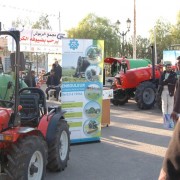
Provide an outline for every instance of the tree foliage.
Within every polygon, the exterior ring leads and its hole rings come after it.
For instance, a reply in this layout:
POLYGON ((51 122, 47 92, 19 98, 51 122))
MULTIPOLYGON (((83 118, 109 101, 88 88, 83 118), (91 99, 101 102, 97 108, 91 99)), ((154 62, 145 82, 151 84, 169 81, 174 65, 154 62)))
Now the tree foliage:
POLYGON ((103 40, 104 40, 105 47, 104 49, 105 53, 105 57, 110 56, 116 56, 117 52, 118 52, 119 38, 117 34, 116 33, 115 28, 110 21, 106 18, 102 18, 97 16, 93 14, 89 14, 78 24, 77 28, 73 28, 67 31, 67 34, 68 38, 74 38, 93 39, 98 40, 96 39, 103 40))
POLYGON ((33 22, 32 28, 35 29, 52 30, 51 26, 48 24, 50 23, 48 17, 48 15, 46 14, 43 15, 41 15, 38 20, 34 23, 33 22))
MULTIPOLYGON (((151 59, 152 55, 151 54, 151 49, 150 44, 151 46, 149 39, 145 38, 141 37, 143 36, 138 35, 136 38, 136 58, 139 59, 151 59)), ((133 56, 133 37, 127 42, 125 42, 125 47, 124 45, 125 53, 127 54, 125 54, 128 58, 132 58, 133 56)))
MULTIPOLYGON (((179 44, 180 45, 180 10, 177 15, 177 23, 176 24, 172 26, 172 38, 173 36, 172 41, 172 45, 176 45, 179 44)), ((179 49, 178 46, 176 46, 179 50, 180 48, 180 47, 179 45, 179 49)))
POLYGON ((136 54, 137 58, 142 59, 142 58, 146 58, 151 59, 152 55, 151 57, 151 49, 150 44, 151 46, 150 41, 150 40, 146 38, 144 38, 139 35, 138 37, 137 35, 136 43, 136 47, 137 51, 136 54))
POLYGON ((154 29, 151 29, 150 32, 150 40, 153 45, 155 42, 155 35, 156 37, 157 54, 158 59, 162 59, 163 54, 163 50, 165 50, 169 48, 169 44, 170 46, 172 42, 172 34, 171 36, 172 29, 172 25, 168 22, 167 22, 162 19, 158 19, 156 22, 154 29))
MULTIPOLYGON (((157 57, 159 61, 163 58, 163 50, 168 50, 172 48, 170 47, 174 47, 175 44, 180 44, 180 10, 177 15, 177 23, 174 25, 168 22, 163 19, 159 19, 156 21, 155 28, 155 32, 154 29, 151 29, 150 32, 150 42, 154 44, 155 40, 155 34, 156 36, 157 53, 157 57)), ((178 46, 177 47, 178 49, 178 46)))
POLYGON ((24 28, 25 26, 26 28, 27 29, 32 27, 32 23, 28 17, 24 18, 26 19, 22 19, 18 18, 14 21, 12 21, 12 27, 20 30, 24 28))
MULTIPOLYGON (((76 28, 69 29, 67 32, 68 39, 69 38, 96 39, 100 39, 104 40, 105 46, 105 57, 111 56, 120 57, 121 57, 123 45, 122 46, 121 36, 120 36, 118 27, 109 20, 106 18, 102 18, 97 16, 93 14, 89 14, 80 22, 76 28)), ((150 42, 147 38, 143 38, 139 35, 137 38, 137 57, 140 58, 151 58, 150 42)), ((132 41, 130 38, 129 41, 125 41, 124 44, 124 48, 125 54, 128 58, 132 58, 133 54, 133 48, 132 41)))
POLYGON ((42 14, 35 22, 29 21, 31 20, 27 17, 23 19, 19 18, 16 19, 18 20, 13 21, 12 26, 17 29, 22 29, 24 27, 27 29, 39 29, 48 30, 52 30, 51 25, 50 27, 50 22, 48 18, 48 15, 46 14, 42 14))

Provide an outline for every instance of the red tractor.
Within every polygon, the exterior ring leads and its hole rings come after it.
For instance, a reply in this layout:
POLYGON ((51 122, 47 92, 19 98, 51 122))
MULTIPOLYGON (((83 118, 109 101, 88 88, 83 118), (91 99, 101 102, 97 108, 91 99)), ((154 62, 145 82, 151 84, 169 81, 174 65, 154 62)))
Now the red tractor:
POLYGON ((111 100, 112 103, 117 106, 118 105, 123 105, 128 102, 129 98, 134 98, 137 103, 137 106, 141 109, 149 109, 153 107, 155 103, 156 98, 156 94, 161 73, 161 72, 158 66, 155 66, 153 62, 152 61, 152 66, 146 67, 141 67, 133 69, 127 70, 126 73, 119 71, 119 73, 114 77, 114 81, 112 83, 112 87, 114 91, 114 96, 111 100))
POLYGON ((46 168, 52 171, 62 171, 67 167, 67 163, 69 159, 70 145, 70 136, 69 127, 64 117, 64 111, 62 111, 60 107, 54 107, 52 106, 47 108, 45 94, 40 88, 24 88, 19 90, 19 67, 20 47, 19 43, 20 39, 20 31, 0 31, 0 35, 8 35, 14 38, 16 45, 16 52, 14 65, 15 73, 15 89, 13 101, 0 100, 0 180, 41 180, 45 178, 46 168))

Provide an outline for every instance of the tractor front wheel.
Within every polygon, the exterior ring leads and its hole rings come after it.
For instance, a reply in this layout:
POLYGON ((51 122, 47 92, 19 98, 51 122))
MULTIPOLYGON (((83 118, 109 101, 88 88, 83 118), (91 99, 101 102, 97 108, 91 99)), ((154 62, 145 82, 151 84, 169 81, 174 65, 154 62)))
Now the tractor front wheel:
POLYGON ((128 102, 129 96, 124 90, 118 89, 113 91, 114 95, 113 99, 111 99, 112 104, 116 106, 121 105, 123 105, 128 102))
POLYGON ((18 144, 13 144, 7 156, 7 166, 5 169, 5 173, 6 173, 9 180, 43 180, 45 176, 47 159, 47 147, 46 143, 42 137, 36 136, 28 136, 19 140, 18 144))
POLYGON ((48 163, 47 168, 51 171, 60 171, 64 170, 67 166, 67 161, 69 160, 70 144, 70 136, 69 127, 66 121, 62 119, 60 119, 57 125, 56 131, 55 133, 55 137, 52 142, 48 144, 49 149, 48 154, 48 163))

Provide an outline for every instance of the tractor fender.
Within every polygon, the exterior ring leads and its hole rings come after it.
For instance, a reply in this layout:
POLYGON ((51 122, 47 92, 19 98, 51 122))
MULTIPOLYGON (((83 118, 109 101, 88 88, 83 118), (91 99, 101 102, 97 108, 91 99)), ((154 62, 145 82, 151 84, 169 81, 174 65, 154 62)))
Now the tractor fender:
POLYGON ((15 142, 22 137, 23 137, 30 134, 31 135, 35 135, 42 136, 43 138, 43 134, 36 129, 35 128, 27 127, 15 127, 15 128, 7 130, 1 133, 1 135, 5 135, 3 136, 7 135, 12 136, 12 139, 9 141, 15 142))
POLYGON ((49 145, 49 143, 54 139, 56 134, 55 134, 57 126, 57 125, 60 119, 61 121, 62 117, 64 120, 63 114, 65 113, 63 112, 59 112, 55 114, 54 113, 54 117, 53 115, 49 123, 47 128, 46 139, 49 145))

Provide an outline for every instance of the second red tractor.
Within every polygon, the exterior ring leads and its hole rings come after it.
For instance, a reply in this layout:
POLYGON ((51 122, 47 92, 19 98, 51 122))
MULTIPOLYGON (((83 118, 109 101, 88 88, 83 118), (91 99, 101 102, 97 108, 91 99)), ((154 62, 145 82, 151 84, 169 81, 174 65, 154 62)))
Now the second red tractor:
MULTIPOLYGON (((149 109, 153 107, 155 103, 156 97, 157 88, 158 88, 159 79, 161 75, 161 69, 157 66, 155 66, 153 62, 152 65, 148 65, 147 67, 140 67, 126 70, 125 72, 120 70, 115 76, 111 87, 113 90, 114 96, 111 100, 112 103, 117 106, 118 105, 123 105, 128 102, 129 98, 134 98, 137 103, 137 106, 141 109, 149 109)), ((122 63, 118 59, 117 63, 122 63)))

